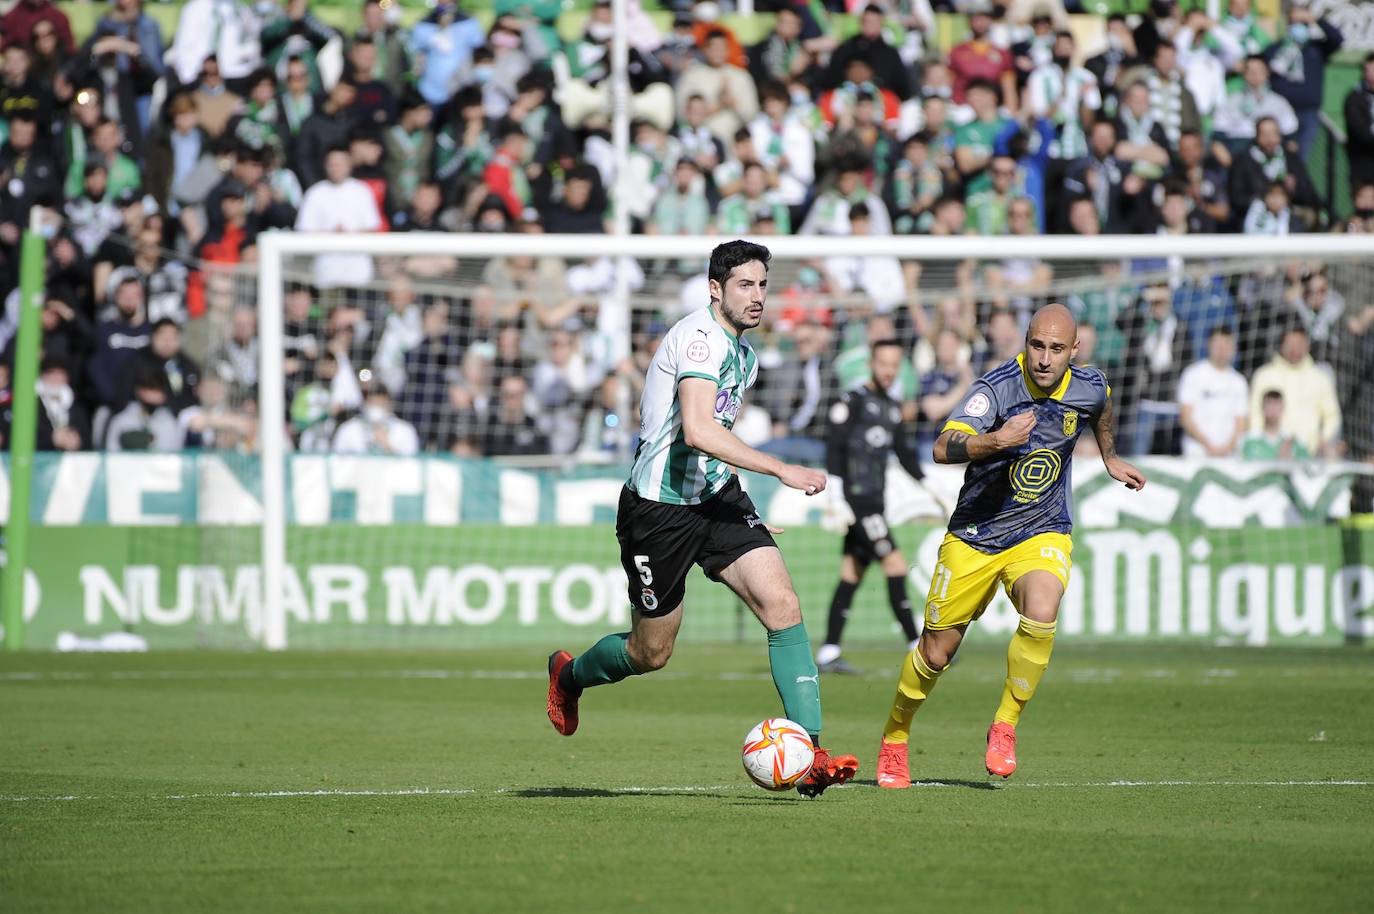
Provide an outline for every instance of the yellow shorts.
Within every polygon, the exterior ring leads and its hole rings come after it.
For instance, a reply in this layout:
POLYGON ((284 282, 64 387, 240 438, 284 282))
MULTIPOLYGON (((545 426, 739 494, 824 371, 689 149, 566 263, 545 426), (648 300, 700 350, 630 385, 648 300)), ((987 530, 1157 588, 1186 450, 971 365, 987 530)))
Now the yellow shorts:
POLYGON ((925 627, 934 630, 944 630, 965 626, 981 616, 993 598, 999 580, 1010 598, 1016 580, 1029 572, 1043 570, 1054 574, 1067 589, 1071 566, 1072 539, 1068 534, 1048 532, 1034 536, 1004 552, 988 554, 975 549, 952 534, 947 534, 941 545, 925 608, 925 627))

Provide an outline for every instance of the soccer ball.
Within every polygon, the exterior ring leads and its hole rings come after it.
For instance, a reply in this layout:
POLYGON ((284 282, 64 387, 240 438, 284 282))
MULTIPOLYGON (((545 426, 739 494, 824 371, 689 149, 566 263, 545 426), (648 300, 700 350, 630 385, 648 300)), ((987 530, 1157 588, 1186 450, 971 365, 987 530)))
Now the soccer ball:
POLYGON ((816 751, 806 730, 787 718, 770 718, 759 723, 748 734, 743 744, 742 759, 745 772, 759 786, 770 791, 782 791, 790 789, 810 770, 816 751))

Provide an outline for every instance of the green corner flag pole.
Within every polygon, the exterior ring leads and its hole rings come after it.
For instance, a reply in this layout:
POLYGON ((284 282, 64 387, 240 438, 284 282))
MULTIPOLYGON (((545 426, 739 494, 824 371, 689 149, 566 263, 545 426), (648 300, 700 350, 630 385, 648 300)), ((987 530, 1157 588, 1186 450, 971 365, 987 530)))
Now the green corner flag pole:
POLYGON ((10 495, 9 516, 5 531, 6 562, 0 599, 3 609, 4 645, 7 650, 19 650, 23 647, 25 571, 28 563, 28 536, 30 520, 30 498, 37 416, 36 384, 41 337, 41 301, 46 269, 45 239, 37 230, 38 210, 34 207, 32 224, 22 239, 20 274, 21 299, 15 370, 11 386, 13 394, 13 415, 10 440, 10 495))

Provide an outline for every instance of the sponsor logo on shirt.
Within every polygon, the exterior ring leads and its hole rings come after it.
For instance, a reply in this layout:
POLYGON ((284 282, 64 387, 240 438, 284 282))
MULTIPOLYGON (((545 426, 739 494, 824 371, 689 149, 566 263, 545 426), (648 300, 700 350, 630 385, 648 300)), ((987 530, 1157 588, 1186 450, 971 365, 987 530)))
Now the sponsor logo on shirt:
POLYGON ((1035 501, 1054 484, 1062 470, 1062 459, 1056 451, 1044 447, 1034 450, 1017 460, 1010 468, 1009 475, 1014 500, 1023 504, 1035 501))
POLYGON ((734 422, 742 405, 742 400, 730 389, 720 389, 717 394, 714 406, 714 412, 715 418, 730 423, 734 422))

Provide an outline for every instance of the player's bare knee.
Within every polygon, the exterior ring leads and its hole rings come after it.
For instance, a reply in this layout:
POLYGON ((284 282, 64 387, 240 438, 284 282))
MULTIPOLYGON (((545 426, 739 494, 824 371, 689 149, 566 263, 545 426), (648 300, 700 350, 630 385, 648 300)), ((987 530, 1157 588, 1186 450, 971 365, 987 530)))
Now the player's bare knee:
POLYGON ((926 630, 917 644, 923 659, 932 670, 938 672, 946 667, 957 652, 962 640, 962 632, 956 629, 936 631, 926 630))
POLYGON ((891 553, 883 559, 882 566, 885 576, 892 577, 906 574, 908 567, 904 556, 899 550, 891 553))
POLYGON ((795 592, 789 588, 785 592, 778 595, 770 601, 767 614, 770 622, 770 627, 776 630, 799 624, 802 620, 800 602, 795 592))
POLYGON ((1021 614, 1032 621, 1043 623, 1051 623, 1056 621, 1059 609, 1059 603, 1057 600, 1051 603, 1029 603, 1021 610, 1021 614))
POLYGON ((673 647, 672 643, 652 644, 636 644, 632 641, 627 647, 627 652, 636 670, 643 674, 665 668, 673 652, 673 647))

